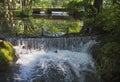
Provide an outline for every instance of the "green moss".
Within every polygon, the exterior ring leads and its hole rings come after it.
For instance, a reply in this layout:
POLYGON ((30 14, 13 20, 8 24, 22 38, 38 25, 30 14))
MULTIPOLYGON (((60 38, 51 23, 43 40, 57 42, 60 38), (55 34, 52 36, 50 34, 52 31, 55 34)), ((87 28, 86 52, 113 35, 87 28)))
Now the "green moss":
POLYGON ((0 52, 1 59, 2 58, 7 62, 8 61, 12 61, 12 56, 11 56, 9 51, 5 49, 1 49, 0 52))
POLYGON ((12 61, 13 63, 14 59, 18 58, 17 57, 17 55, 16 55, 14 50, 12 44, 7 41, 0 40, 0 67, 4 66, 5 65, 9 65, 12 61))

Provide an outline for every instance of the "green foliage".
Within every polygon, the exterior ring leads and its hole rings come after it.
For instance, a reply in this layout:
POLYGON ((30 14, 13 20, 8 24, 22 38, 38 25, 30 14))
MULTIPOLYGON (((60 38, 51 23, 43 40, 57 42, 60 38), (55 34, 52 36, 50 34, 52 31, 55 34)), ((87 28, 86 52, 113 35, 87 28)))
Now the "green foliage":
POLYGON ((119 28, 120 22, 119 24, 120 19, 119 21, 120 13, 120 7, 119 9, 118 5, 115 5, 111 7, 106 11, 106 8, 103 12, 102 15, 99 16, 104 16, 102 18, 102 22, 104 22, 103 30, 108 31, 112 33, 116 33, 117 31, 117 34, 120 30, 120 26, 119 28))
POLYGON ((81 12, 82 13, 84 11, 83 6, 83 2, 80 0, 77 0, 69 2, 67 6, 66 5, 66 9, 70 12, 68 13, 73 16, 74 15, 81 12))
POLYGON ((17 17, 21 16, 22 11, 15 11, 14 14, 15 17, 17 17))
POLYGON ((120 6, 116 4, 114 5, 113 5, 110 7, 102 10, 95 18, 93 22, 94 24, 95 22, 93 30, 95 32, 96 31, 102 33, 107 34, 109 39, 106 40, 111 41, 119 41, 120 39, 118 38, 120 35, 120 22, 119 24, 120 20, 119 18, 120 16, 120 6))
POLYGON ((79 32, 81 28, 80 27, 80 21, 73 21, 69 20, 71 21, 63 20, 47 20, 44 19, 40 20, 36 20, 35 25, 37 25, 38 28, 43 28, 45 32, 55 33, 56 34, 62 32, 64 32, 65 33, 67 28, 69 28, 69 33, 79 32))
MULTIPOLYGON (((0 33, 6 34, 7 32, 7 35, 16 36, 16 35, 21 36, 19 35, 33 37, 37 36, 41 36, 43 30, 44 34, 45 34, 49 36, 50 33, 50 35, 53 34, 66 33, 67 30, 65 29, 69 28, 69 33, 76 33, 80 32, 81 28, 80 21, 78 20, 65 20, 61 19, 63 20, 56 19, 52 20, 53 19, 46 19, 48 20, 44 19, 37 19, 30 17, 29 18, 25 18, 13 20, 14 24, 14 26, 13 27, 9 27, 11 28, 10 31, 9 31, 4 28, 2 28, 3 27, 5 26, 3 25, 1 25, 0 31, 2 32, 0 33), (4 33, 3 31, 5 29, 4 33)), ((8 28, 8 26, 5 27, 8 28)), ((4 22, 3 20, 2 22, 4 22)), ((5 23, 7 23, 6 21, 5 23)))
POLYGON ((119 61, 120 57, 119 53, 120 55, 120 43, 114 42, 108 42, 104 44, 103 45, 103 46, 97 49, 96 54, 97 52, 97 55, 95 59, 96 61, 96 66, 98 74, 102 77, 101 78, 105 80, 105 82, 116 82, 118 80, 120 71, 119 68, 120 70, 120 65, 119 67, 120 62, 119 61))
POLYGON ((52 7, 62 7, 67 4, 68 4, 69 1, 72 1, 70 0, 34 0, 34 6, 36 7, 40 7, 44 8, 49 7, 47 8, 52 7))
POLYGON ((23 15, 27 16, 31 16, 33 12, 33 10, 28 8, 24 8, 22 12, 23 15))
POLYGON ((74 22, 71 26, 70 28, 69 26, 69 32, 72 33, 79 33, 80 32, 82 28, 80 24, 80 21, 76 21, 78 22, 74 22))
POLYGON ((99 49, 99 53, 98 51, 96 59, 97 63, 97 66, 96 64, 99 74, 101 75, 102 79, 103 79, 107 82, 117 82, 117 79, 119 79, 120 69, 119 71, 120 67, 119 65, 120 63, 119 61, 120 57, 120 37, 119 39, 120 35, 120 5, 116 4, 112 4, 101 10, 101 12, 94 18, 93 23, 94 24, 93 29, 94 32, 99 32, 99 34, 102 34, 102 45, 99 49))
POLYGON ((91 18, 89 17, 94 17, 96 14, 96 10, 92 3, 93 3, 93 0, 74 0, 70 2, 66 5, 66 8, 69 12, 70 15, 76 18, 88 17, 91 18))
POLYGON ((119 45, 118 43, 114 42, 109 42, 104 45, 103 46, 101 49, 104 54, 109 54, 109 55, 113 53, 120 52, 118 50, 120 46, 119 45))
MULTIPOLYGON (((102 11, 98 13, 100 14, 96 14, 95 11, 95 9, 94 8, 90 8, 91 10, 90 12, 88 7, 87 11, 88 9, 88 12, 85 12, 84 17, 85 15, 84 20, 84 27, 86 28, 90 27, 91 28, 92 26, 92 31, 95 33, 99 33, 103 34, 102 33, 106 34, 106 33, 110 36, 108 37, 112 37, 111 40, 112 40, 116 39, 114 40, 118 39, 116 38, 120 36, 120 22, 119 24, 120 20, 119 18, 120 16, 120 6, 116 4, 113 5, 109 6, 111 7, 107 7, 101 10, 102 11)), ((108 40, 110 40, 109 38, 108 40)))

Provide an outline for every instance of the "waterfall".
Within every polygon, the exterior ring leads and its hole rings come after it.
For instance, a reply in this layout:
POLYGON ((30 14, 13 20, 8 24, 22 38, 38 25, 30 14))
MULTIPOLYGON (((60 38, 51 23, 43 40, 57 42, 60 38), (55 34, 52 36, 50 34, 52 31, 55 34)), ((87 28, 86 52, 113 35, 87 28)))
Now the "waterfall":
MULTIPOLYGON (((96 44, 95 38, 87 37, 70 37, 68 38, 20 38, 16 40, 16 46, 14 46, 14 47, 19 55, 19 59, 17 60, 16 65, 15 65, 17 69, 14 73, 14 82, 97 82, 95 71, 94 61, 89 51, 92 46, 92 45, 96 44)), ((11 40, 12 42, 12 39, 11 40)))

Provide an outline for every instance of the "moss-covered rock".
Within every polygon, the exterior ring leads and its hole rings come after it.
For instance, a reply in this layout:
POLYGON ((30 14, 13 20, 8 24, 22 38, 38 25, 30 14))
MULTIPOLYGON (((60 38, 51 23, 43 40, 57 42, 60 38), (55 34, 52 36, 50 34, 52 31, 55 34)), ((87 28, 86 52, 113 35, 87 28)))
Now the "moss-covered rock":
POLYGON ((3 40, 0 40, 0 70, 5 69, 5 68, 10 66, 13 65, 14 61, 17 60, 18 56, 15 52, 15 51, 11 43, 7 41, 3 40))

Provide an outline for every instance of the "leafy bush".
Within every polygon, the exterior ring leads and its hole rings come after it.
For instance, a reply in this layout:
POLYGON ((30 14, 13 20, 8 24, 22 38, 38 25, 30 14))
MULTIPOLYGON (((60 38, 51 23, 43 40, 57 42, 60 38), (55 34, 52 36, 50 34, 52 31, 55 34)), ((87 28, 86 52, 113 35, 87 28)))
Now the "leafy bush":
POLYGON ((110 54, 119 52, 119 47, 120 47, 118 43, 114 42, 109 42, 104 45, 103 46, 101 49, 104 54, 110 54))
POLYGON ((14 14, 15 17, 17 17, 21 16, 22 11, 15 11, 14 14))
POLYGON ((81 16, 82 15, 84 10, 83 7, 83 2, 82 2, 79 0, 76 0, 69 2, 67 6, 66 7, 66 8, 69 12, 70 15, 74 17, 77 16, 81 16))
POLYGON ((24 8, 22 14, 26 16, 31 16, 33 12, 33 10, 28 8, 24 8))
POLYGON ((120 29, 120 5, 116 4, 115 4, 113 5, 112 5, 108 8, 104 9, 95 17, 94 22, 95 24, 93 30, 96 31, 100 32, 101 35, 102 33, 102 38, 100 39, 105 38, 102 41, 102 45, 99 49, 99 54, 98 52, 96 58, 97 64, 97 69, 103 80, 104 78, 105 82, 116 82, 120 80, 119 78, 120 70, 119 71, 120 67, 119 65, 120 63, 119 61, 120 57, 120 29))
POLYGON ((120 20, 119 18, 120 16, 120 6, 118 5, 114 5, 106 9, 103 9, 102 12, 98 13, 100 14, 96 16, 98 17, 96 17, 94 23, 95 21, 95 29, 100 29, 98 28, 102 29, 102 30, 110 33, 110 35, 117 35, 115 36, 119 35, 120 29, 120 22, 119 24, 120 20))

